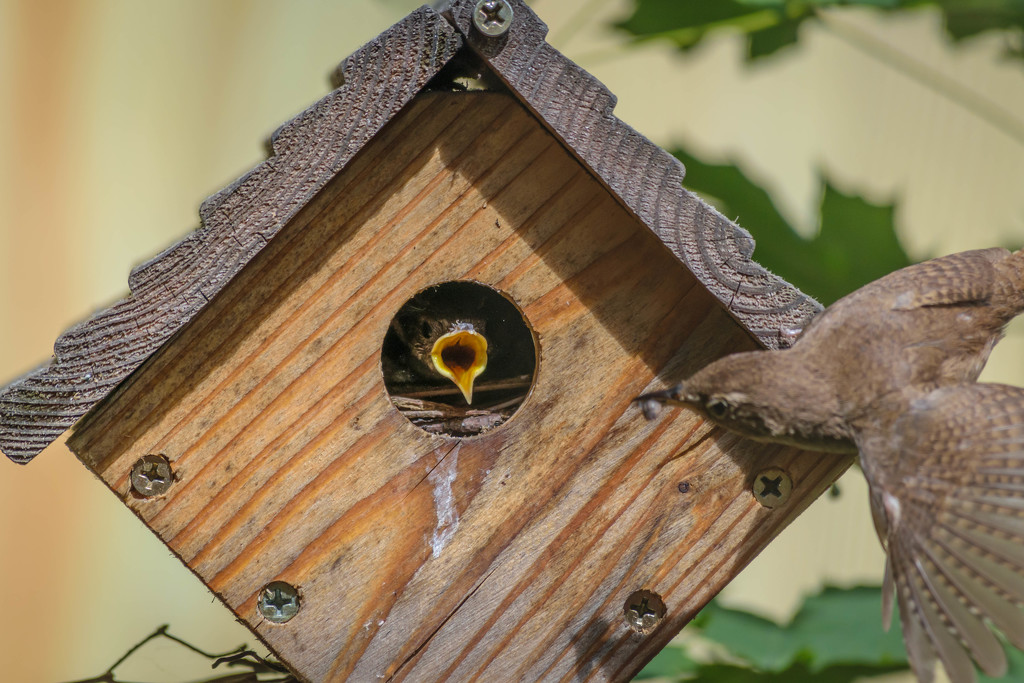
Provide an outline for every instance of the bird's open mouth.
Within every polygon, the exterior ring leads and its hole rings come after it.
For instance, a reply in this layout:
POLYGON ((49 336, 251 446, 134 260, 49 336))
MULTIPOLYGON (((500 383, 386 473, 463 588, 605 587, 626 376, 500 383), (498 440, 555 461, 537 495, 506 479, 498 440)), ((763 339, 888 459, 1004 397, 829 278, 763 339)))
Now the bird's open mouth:
POLYGON ((471 328, 447 333, 436 340, 431 351, 431 359, 436 370, 456 384, 466 399, 467 404, 471 404, 472 400, 474 380, 483 372, 487 364, 487 339, 471 328))

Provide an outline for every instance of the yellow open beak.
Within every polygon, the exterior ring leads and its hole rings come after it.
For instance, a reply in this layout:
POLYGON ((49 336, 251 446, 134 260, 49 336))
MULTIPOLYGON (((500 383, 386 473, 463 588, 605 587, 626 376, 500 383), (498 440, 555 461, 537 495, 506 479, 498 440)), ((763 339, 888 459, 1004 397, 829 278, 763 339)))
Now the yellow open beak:
POLYGON ((445 334, 436 340, 432 348, 431 357, 434 367, 439 373, 452 381, 460 389, 468 404, 472 403, 473 386, 475 378, 485 370, 487 363, 487 341, 485 337, 472 329, 462 329, 445 334))

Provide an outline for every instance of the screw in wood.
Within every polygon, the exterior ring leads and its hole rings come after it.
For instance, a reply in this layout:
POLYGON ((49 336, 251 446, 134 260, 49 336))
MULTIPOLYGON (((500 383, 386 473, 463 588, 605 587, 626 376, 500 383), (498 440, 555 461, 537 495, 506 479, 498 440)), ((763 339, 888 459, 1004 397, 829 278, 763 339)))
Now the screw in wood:
POLYGON ((289 583, 281 581, 274 581, 263 587, 258 596, 257 604, 260 614, 267 620, 273 623, 282 624, 293 618, 300 611, 300 599, 297 589, 289 583))
POLYGON ((768 468, 755 475, 752 487, 752 491, 755 498, 762 506, 769 508, 775 508, 781 506, 787 501, 793 486, 792 479, 786 472, 779 468, 768 468))
POLYGON ((665 616, 667 609, 660 596, 649 590, 644 589, 633 592, 626 600, 624 606, 624 613, 627 624, 634 632, 645 635, 653 631, 665 616))
POLYGON ((478 0, 473 13, 473 25, 484 35, 490 37, 498 37, 505 34, 510 28, 513 17, 513 9, 507 0, 478 0))
POLYGON ((161 495, 167 491, 173 482, 173 475, 170 463, 164 455, 149 454, 141 458, 133 465, 130 477, 131 485, 135 492, 144 497, 151 497, 161 495))

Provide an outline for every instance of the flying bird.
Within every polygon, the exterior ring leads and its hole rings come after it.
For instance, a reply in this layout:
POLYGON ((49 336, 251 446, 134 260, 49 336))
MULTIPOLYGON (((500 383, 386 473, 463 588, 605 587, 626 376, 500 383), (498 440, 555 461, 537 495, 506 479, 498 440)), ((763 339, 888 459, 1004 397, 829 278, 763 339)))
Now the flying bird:
POLYGON ((1024 250, 986 249, 955 254, 900 269, 839 300, 811 321, 789 349, 741 353, 719 359, 671 389, 638 397, 649 419, 661 404, 690 406, 723 427, 755 440, 786 443, 810 450, 857 453, 869 487, 873 522, 887 557, 883 590, 883 621, 888 628, 895 593, 911 668, 921 682, 932 682, 937 656, 954 683, 976 681, 974 662, 989 676, 1001 676, 1008 669, 1005 651, 989 627, 996 626, 1013 645, 1024 650, 1024 442, 1024 388, 975 382, 1008 321, 1024 310, 1024 250))

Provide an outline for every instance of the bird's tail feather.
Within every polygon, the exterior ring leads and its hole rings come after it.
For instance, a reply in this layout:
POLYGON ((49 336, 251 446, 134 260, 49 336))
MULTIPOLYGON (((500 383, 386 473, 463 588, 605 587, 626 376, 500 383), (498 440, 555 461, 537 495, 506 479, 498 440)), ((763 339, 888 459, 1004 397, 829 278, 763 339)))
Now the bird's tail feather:
MULTIPOLYGON (((909 416, 895 426, 899 462, 909 463, 886 482, 872 482, 876 505, 880 501, 885 511, 889 552, 887 572, 895 586, 909 659, 921 681, 930 681, 935 652, 955 683, 975 681, 971 657, 987 675, 999 676, 1006 672, 1007 662, 1000 639, 988 628, 991 623, 1015 646, 1024 650, 1024 515, 1024 388, 977 384, 938 390, 914 404, 909 416)), ((891 607, 891 593, 885 597, 891 607)))

